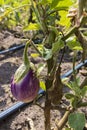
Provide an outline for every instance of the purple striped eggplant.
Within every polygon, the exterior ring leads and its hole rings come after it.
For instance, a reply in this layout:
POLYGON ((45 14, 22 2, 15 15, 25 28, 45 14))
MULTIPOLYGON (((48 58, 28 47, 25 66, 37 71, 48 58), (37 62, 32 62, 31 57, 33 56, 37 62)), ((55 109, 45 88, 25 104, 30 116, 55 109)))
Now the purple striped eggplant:
POLYGON ((21 80, 16 81, 14 77, 13 78, 11 81, 11 91, 14 97, 18 100, 24 102, 29 102, 33 101, 36 97, 38 93, 39 89, 39 81, 34 72, 32 69, 27 70, 29 71, 23 76, 25 77, 21 76, 23 77, 19 79, 21 80))

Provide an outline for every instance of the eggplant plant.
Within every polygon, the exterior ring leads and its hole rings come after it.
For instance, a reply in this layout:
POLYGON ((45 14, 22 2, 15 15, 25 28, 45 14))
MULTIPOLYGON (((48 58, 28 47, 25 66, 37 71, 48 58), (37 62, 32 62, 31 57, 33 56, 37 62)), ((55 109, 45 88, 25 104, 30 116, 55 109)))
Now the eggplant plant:
POLYGON ((77 111, 79 107, 85 107, 87 106, 87 102, 84 102, 83 99, 86 95, 87 87, 85 83, 82 87, 81 83, 80 85, 80 81, 77 77, 77 73, 75 70, 75 65, 77 53, 80 49, 82 52, 82 61, 84 62, 86 56, 87 50, 87 40, 86 36, 83 31, 80 30, 84 28, 85 24, 86 26, 87 17, 85 4, 87 0, 82 0, 74 1, 74 3, 70 0, 37 0, 30 0, 30 7, 33 13, 33 17, 35 17, 35 23, 30 23, 29 27, 30 26, 34 28, 32 29, 42 30, 39 32, 42 32, 43 38, 41 45, 36 46, 38 45, 33 44, 32 37, 30 41, 30 45, 36 50, 39 56, 42 60, 42 64, 41 62, 36 68, 34 64, 33 66, 28 58, 27 54, 28 44, 26 44, 24 54, 24 60, 23 64, 19 67, 14 76, 11 82, 11 89, 12 93, 17 99, 22 101, 25 102, 29 102, 35 99, 38 94, 38 91, 40 88, 45 90, 45 104, 43 108, 44 112, 45 121, 44 122, 45 126, 45 130, 51 130, 51 125, 50 121, 51 117, 50 113, 51 109, 59 109, 60 106, 61 108, 60 101, 61 103, 63 97, 65 96, 66 100, 68 99, 70 105, 65 107, 65 113, 63 117, 57 122, 55 127, 54 130, 61 130, 65 125, 68 121, 69 126, 75 130, 79 130, 78 129, 82 130, 85 126, 86 121, 84 113, 78 113, 77 111), (63 59, 65 53, 67 53, 66 51, 67 45, 74 52, 73 63, 72 61, 73 69, 73 81, 68 82, 64 83, 61 78, 61 66, 63 59), (64 94, 63 89, 64 88, 64 84, 68 87, 69 87, 72 93, 68 93, 64 94), (62 54, 60 58, 60 60, 58 63, 58 58, 60 50, 62 50, 62 54), (42 76, 41 74, 43 69, 46 69, 47 73, 42 76), (73 5, 72 8, 71 7, 70 9, 71 5, 73 5), (67 17, 66 19, 66 15, 67 13, 67 17), (64 19, 65 17, 65 21, 64 23, 64 19))

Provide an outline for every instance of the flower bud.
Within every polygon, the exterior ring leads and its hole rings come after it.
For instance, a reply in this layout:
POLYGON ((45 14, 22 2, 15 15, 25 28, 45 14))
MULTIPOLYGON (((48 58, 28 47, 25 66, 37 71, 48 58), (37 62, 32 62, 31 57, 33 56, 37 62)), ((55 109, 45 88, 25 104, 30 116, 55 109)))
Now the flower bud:
POLYGON ((13 95, 17 100, 25 102, 29 102, 33 101, 36 97, 38 93, 39 89, 39 81, 32 69, 28 69, 30 70, 24 75, 25 76, 20 79, 21 80, 16 81, 14 77, 13 78, 11 81, 11 91, 13 95))

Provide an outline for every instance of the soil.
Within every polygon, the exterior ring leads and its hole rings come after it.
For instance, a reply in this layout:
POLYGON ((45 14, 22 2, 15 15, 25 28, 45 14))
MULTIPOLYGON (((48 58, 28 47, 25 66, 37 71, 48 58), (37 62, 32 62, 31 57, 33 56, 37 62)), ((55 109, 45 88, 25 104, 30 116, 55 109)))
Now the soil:
MULTIPOLYGON (((0 113, 15 104, 19 102, 12 96, 10 88, 10 84, 11 78, 14 74, 16 70, 20 65, 22 62, 23 49, 20 49, 20 50, 13 52, 8 53, 1 55, 0 56, 0 113)), ((27 104, 26 107, 21 108, 23 109, 19 109, 14 113, 1 121, 0 122, 0 130, 42 130, 40 129, 44 130, 44 116, 43 109, 42 109, 38 106, 34 104, 27 104)), ((7 31, 4 31, 0 33, 0 51, 7 49, 11 47, 16 46, 22 44, 23 44, 22 38, 16 38, 11 32, 7 31)), ((68 57, 68 53, 67 55, 65 55, 64 61, 62 65, 62 74, 66 73, 68 71, 72 68, 72 56, 68 57)), ((55 119, 60 119, 62 114, 63 114, 63 111, 53 110, 51 112, 51 123, 53 128, 54 126, 55 119)), ((44 96, 39 102, 43 107, 44 104, 44 96)), ((80 63, 81 61, 81 57, 78 56, 78 60, 77 63, 80 63)), ((85 114, 87 115, 86 109, 84 110, 85 114)), ((65 88, 65 92, 66 91, 69 89, 65 88)), ((36 63, 40 60, 36 61, 33 62, 36 63)), ((31 49, 30 53, 32 51, 31 49)), ((79 76, 81 76, 80 74, 79 76)), ((59 58, 60 60, 60 57, 59 58)))

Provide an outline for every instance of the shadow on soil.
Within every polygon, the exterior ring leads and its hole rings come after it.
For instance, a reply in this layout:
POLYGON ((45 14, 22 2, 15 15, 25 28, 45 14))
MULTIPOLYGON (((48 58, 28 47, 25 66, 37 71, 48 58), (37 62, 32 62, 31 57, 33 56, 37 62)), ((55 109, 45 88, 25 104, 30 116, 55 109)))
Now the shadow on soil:
POLYGON ((10 83, 11 79, 12 76, 18 67, 19 66, 15 66, 17 65, 10 62, 5 62, 7 63, 3 63, 0 67, 0 81, 1 85, 4 84, 10 83))

